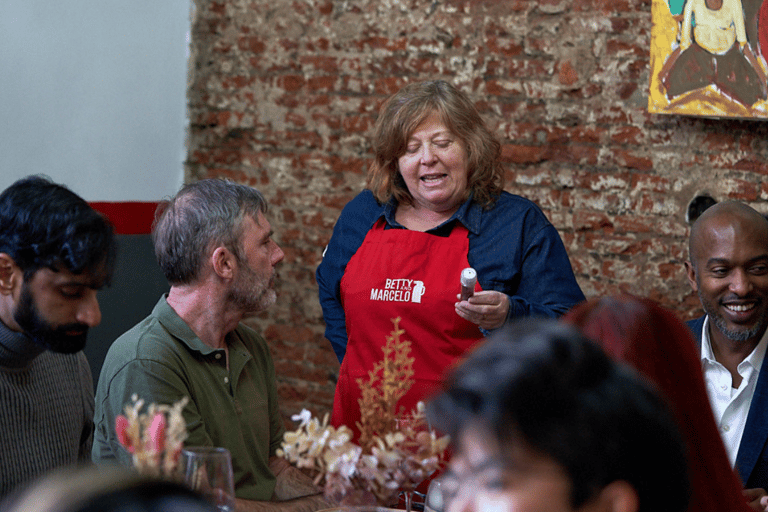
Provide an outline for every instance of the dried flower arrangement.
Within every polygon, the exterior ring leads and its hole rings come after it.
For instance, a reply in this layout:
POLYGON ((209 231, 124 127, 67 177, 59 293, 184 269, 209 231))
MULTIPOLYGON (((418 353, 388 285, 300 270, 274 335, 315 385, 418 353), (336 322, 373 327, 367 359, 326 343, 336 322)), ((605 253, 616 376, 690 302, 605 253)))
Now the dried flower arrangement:
POLYGON ((411 348, 411 342, 401 336, 406 332, 399 327, 400 317, 393 319, 394 329, 387 338, 387 342, 383 348, 383 359, 374 365, 368 376, 368 380, 360 379, 355 380, 361 391, 361 398, 359 402, 361 410, 361 419, 357 423, 357 427, 360 432, 360 445, 365 450, 369 449, 375 442, 376 437, 396 430, 396 420, 404 415, 404 409, 396 410, 396 404, 408 391, 412 385, 414 372, 413 367, 414 358, 410 357, 411 348))
POLYGON ((134 394, 132 398, 132 404, 125 404, 125 415, 118 415, 115 422, 115 427, 118 440, 133 457, 133 465, 139 473, 169 479, 178 479, 178 465, 183 443, 187 436, 186 427, 182 414, 182 410, 189 400, 186 396, 172 405, 158 405, 153 403, 148 406, 145 414, 139 414, 145 402, 134 394))
POLYGON ((328 414, 321 422, 306 410, 292 418, 300 423, 298 430, 285 433, 282 449, 277 453, 301 468, 307 469, 316 474, 315 485, 322 485, 327 498, 345 504, 374 504, 391 505, 395 503, 401 490, 411 490, 440 467, 449 440, 447 436, 440 437, 428 427, 422 402, 410 414, 396 409, 398 400, 407 393, 413 383, 413 358, 409 356, 411 342, 402 338, 404 331, 399 327, 400 317, 393 320, 394 328, 383 348, 385 357, 370 371, 368 380, 358 379, 362 394, 360 399, 361 419, 357 424, 360 434, 359 445, 352 442, 353 434, 351 429, 343 425, 337 428, 328 425, 328 414))

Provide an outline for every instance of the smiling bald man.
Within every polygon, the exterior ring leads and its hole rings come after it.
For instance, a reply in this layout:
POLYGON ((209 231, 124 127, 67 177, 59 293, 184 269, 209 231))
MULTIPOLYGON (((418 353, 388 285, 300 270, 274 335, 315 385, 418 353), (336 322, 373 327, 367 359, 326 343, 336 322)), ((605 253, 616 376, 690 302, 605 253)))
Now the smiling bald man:
POLYGON ((688 323, 700 345, 703 371, 712 408, 731 462, 736 468, 746 487, 745 496, 754 503, 765 497, 768 484, 768 372, 765 368, 768 319, 768 220, 752 208, 742 203, 731 201, 717 204, 707 209, 692 226, 689 245, 689 260, 685 264, 690 285, 699 296, 705 315, 688 323))

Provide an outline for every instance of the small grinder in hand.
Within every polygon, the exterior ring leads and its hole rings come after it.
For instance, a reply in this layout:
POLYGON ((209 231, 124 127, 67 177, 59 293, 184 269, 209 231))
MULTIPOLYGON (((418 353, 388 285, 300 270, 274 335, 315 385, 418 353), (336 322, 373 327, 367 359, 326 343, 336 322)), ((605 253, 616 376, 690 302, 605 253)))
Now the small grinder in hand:
POLYGON ((460 281, 461 287, 461 291, 460 296, 462 301, 468 300, 474 293, 474 289, 477 281, 477 274, 475 270, 471 268, 465 268, 461 273, 460 281))

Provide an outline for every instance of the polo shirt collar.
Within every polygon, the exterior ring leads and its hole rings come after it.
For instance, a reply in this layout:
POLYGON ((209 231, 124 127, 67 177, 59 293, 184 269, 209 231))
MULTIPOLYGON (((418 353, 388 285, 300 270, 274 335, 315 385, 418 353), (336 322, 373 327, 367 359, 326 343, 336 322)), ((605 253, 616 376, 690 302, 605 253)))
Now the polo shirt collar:
POLYGON ((176 312, 167 302, 167 294, 164 294, 160 299, 153 310, 153 314, 164 328, 173 336, 179 340, 190 349, 201 353, 205 355, 208 355, 223 349, 216 349, 204 343, 194 332, 189 326, 176 312))

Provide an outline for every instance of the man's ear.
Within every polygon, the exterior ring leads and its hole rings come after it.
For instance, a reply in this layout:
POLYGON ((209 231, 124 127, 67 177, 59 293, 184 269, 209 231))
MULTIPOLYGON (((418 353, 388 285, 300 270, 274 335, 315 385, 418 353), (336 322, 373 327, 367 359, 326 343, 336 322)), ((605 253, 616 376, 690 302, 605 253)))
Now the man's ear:
POLYGON ((602 490, 595 501, 595 511, 606 512, 637 512, 639 509, 639 498, 637 492, 628 482, 622 480, 618 480, 611 483, 602 490))
POLYGON ((213 252, 210 259, 214 273, 224 279, 233 279, 236 266, 236 259, 234 254, 225 247, 219 246, 213 252))
POLYGON ((698 286, 696 276, 696 270, 692 262, 686 260, 685 265, 688 280, 691 287, 694 292, 698 292, 698 286))
POLYGON ((0 253, 0 295, 10 295, 19 283, 18 280, 22 279, 22 273, 20 268, 16 264, 13 258, 6 253, 0 253))

